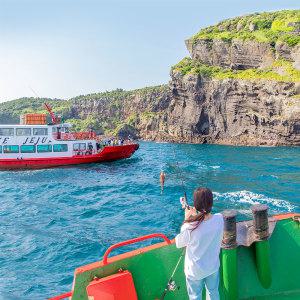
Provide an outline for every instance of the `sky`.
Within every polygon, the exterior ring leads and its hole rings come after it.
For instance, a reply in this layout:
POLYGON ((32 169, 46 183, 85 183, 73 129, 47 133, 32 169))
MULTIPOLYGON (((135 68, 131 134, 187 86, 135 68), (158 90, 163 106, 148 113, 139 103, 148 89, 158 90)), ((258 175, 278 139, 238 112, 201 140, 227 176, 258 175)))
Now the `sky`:
POLYGON ((300 9, 300 0, 169 0, 112 0, 108 1, 96 0, 0 0, 0 102, 18 98, 35 96, 65 99, 75 96, 119 88, 132 89, 167 83, 170 79, 170 68, 188 54, 184 41, 205 26, 212 25, 227 18, 255 12, 285 9, 300 9))

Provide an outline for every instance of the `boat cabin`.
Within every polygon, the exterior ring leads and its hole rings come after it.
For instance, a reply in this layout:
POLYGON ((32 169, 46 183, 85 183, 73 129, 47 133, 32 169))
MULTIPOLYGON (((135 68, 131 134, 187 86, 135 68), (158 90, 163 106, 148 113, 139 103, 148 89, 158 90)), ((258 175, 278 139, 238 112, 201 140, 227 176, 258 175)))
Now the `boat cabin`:
POLYGON ((16 158, 45 157, 45 155, 53 157, 60 156, 67 156, 91 154, 96 153, 97 149, 96 141, 94 138, 93 132, 83 133, 78 137, 79 133, 71 133, 71 124, 63 123, 64 124, 46 125, 0 125, 0 158, 16 158))

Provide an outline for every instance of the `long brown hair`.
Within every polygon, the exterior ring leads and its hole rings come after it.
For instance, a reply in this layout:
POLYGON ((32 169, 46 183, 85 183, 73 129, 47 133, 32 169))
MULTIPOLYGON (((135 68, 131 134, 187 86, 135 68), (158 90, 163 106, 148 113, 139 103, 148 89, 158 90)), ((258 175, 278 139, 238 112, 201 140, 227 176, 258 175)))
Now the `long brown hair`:
POLYGON ((186 223, 190 223, 197 222, 192 230, 192 231, 196 229, 200 224, 200 223, 204 221, 206 215, 210 213, 212 209, 213 203, 213 195, 211 190, 207 188, 197 188, 194 192, 194 206, 197 211, 198 211, 197 215, 190 216, 188 219, 183 222, 186 223))

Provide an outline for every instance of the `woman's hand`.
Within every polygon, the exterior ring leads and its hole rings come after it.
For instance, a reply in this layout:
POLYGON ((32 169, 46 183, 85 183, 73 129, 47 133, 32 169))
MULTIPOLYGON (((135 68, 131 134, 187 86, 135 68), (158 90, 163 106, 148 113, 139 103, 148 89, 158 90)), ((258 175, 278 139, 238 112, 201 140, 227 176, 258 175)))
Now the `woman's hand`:
POLYGON ((188 208, 185 208, 185 220, 189 219, 190 217, 190 216, 198 214, 197 213, 197 212, 195 208, 190 206, 188 210, 188 208))
POLYGON ((180 202, 183 210, 184 209, 188 207, 186 200, 186 198, 184 197, 180 197, 180 202))

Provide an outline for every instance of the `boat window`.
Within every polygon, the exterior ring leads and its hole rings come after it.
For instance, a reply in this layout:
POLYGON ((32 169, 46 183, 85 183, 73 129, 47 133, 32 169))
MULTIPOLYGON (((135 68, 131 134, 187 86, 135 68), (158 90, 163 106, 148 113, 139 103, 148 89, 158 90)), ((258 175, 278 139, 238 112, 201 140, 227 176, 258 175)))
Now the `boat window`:
POLYGON ((21 153, 35 153, 36 149, 35 145, 21 145, 20 149, 21 151, 21 153))
POLYGON ((13 136, 14 134, 14 128, 0 128, 0 136, 13 136))
POLYGON ((67 152, 68 150, 68 145, 66 144, 54 144, 53 147, 53 151, 56 152, 67 152))
POLYGON ((2 146, 0 146, 0 153, 2 153, 2 146))
POLYGON ((52 152, 52 145, 37 145, 37 152, 40 153, 48 152, 52 152))
POLYGON ((57 128, 58 127, 52 127, 52 132, 55 133, 58 131, 57 128))
POLYGON ((48 134, 48 129, 46 128, 33 128, 33 135, 47 136, 48 134))
POLYGON ((76 151, 85 151, 86 149, 86 143, 74 143, 73 146, 73 150, 76 151))
POLYGON ((3 153, 19 153, 19 146, 17 145, 7 145, 3 146, 3 153))
POLYGON ((31 128, 16 128, 16 136, 30 136, 31 134, 31 128))

